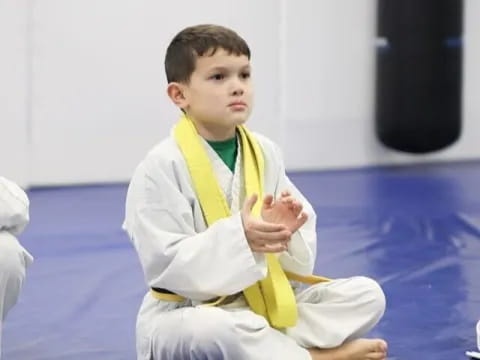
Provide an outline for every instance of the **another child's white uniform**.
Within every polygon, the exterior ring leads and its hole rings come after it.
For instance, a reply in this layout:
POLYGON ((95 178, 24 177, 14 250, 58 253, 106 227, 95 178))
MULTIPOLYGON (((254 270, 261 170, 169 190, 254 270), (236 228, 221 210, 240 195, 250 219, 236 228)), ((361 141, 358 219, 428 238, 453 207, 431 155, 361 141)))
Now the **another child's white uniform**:
MULTIPOLYGON (((248 309, 242 296, 232 304, 216 308, 195 305, 217 296, 237 293, 266 276, 266 266, 263 254, 252 253, 246 240, 240 213, 245 196, 241 152, 239 148, 234 175, 207 143, 203 142, 233 215, 207 228, 185 162, 172 135, 153 149, 136 169, 128 191, 124 226, 137 250, 149 287, 164 288, 190 299, 180 303, 157 300, 149 292, 145 297, 137 319, 137 346, 138 360, 172 360, 177 359, 280 360, 311 359, 305 347, 331 348, 363 335, 375 325, 384 313, 385 297, 379 285, 371 279, 360 277, 339 280, 296 289, 299 318, 297 325, 282 332, 271 328, 263 317, 256 315, 248 309)), ((278 195, 287 188, 302 203, 309 216, 307 223, 292 236, 288 251, 281 254, 279 258, 284 270, 306 275, 313 273, 316 251, 316 220, 313 208, 287 178, 279 150, 272 142, 260 135, 256 135, 264 154, 265 162, 264 193, 278 195)))
POLYGON ((25 275, 26 267, 32 263, 33 258, 19 243, 16 236, 23 231, 29 220, 29 202, 25 193, 14 183, 0 176, 0 350, 1 346, 2 325, 8 311, 13 307, 17 300, 25 275))

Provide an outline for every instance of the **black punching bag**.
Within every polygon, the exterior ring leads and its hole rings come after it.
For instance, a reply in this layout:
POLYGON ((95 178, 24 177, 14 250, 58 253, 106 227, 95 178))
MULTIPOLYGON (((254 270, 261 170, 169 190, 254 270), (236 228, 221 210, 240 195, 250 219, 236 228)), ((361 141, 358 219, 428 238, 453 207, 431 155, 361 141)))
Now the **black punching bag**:
POLYGON ((463 0, 378 0, 377 19, 376 108, 376 126, 377 136, 384 145, 397 150, 413 153, 424 153, 439 150, 448 146, 459 138, 461 130, 462 50, 462 24, 463 0))

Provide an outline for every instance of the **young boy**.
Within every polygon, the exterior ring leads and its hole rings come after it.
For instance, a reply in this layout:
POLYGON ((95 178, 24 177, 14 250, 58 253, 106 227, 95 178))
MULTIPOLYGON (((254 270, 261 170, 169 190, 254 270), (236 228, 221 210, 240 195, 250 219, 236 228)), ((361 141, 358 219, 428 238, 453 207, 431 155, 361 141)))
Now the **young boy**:
POLYGON ((0 176, 0 350, 1 346, 2 325, 7 313, 16 304, 25 275, 26 267, 32 263, 33 258, 19 243, 15 236, 23 231, 29 220, 29 215, 28 211, 29 203, 27 196, 16 184, 0 176))
POLYGON ((358 339, 376 324, 384 313, 385 297, 379 285, 371 279, 360 277, 330 281, 309 276, 313 271, 316 249, 315 213, 309 203, 288 179, 278 148, 263 136, 250 133, 243 125, 251 113, 253 92, 250 76, 250 51, 245 41, 228 28, 212 25, 201 25, 183 29, 168 46, 165 62, 168 83, 167 94, 183 113, 171 136, 155 147, 136 169, 128 191, 124 227, 137 250, 150 290, 145 297, 137 319, 137 359, 216 359, 240 360, 345 359, 386 359, 387 344, 381 339, 358 339), (295 279, 314 284, 304 290, 295 279))

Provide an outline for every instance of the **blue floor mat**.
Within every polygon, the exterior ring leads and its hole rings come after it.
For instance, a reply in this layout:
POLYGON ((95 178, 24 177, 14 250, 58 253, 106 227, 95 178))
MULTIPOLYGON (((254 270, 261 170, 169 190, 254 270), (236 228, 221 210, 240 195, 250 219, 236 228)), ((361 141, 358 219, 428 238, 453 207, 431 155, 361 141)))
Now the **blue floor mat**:
MULTIPOLYGON (((389 359, 402 360, 432 359, 447 360, 466 359, 464 351, 476 349, 474 323, 480 316, 480 162, 460 163, 290 174, 293 181, 308 198, 317 211, 318 247, 316 273, 335 278, 356 275, 371 276, 380 282, 387 296, 387 313, 371 335, 385 338, 389 343, 389 359)), ((135 360, 135 341, 134 337, 136 313, 146 288, 137 256, 121 229, 126 191, 126 185, 106 186, 76 187, 35 189, 29 192, 31 203, 31 223, 21 238, 21 242, 35 257, 35 263, 29 268, 26 283, 18 304, 9 314, 4 328, 4 360, 135 360)))

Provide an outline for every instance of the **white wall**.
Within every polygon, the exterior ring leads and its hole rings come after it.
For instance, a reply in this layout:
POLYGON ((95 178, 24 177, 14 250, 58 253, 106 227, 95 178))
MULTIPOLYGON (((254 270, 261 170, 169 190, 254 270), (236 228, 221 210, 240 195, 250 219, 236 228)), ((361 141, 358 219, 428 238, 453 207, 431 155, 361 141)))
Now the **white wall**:
POLYGON ((466 0, 465 35, 464 129, 462 139, 449 149, 432 155, 409 156, 393 152, 382 147, 374 137, 374 66, 375 0, 244 0, 240 5, 232 0, 181 1, 173 2, 146 0, 0 0, 0 44, 2 48, 0 59, 0 170, 21 182, 33 185, 127 181, 136 165, 154 143, 166 136, 177 117, 178 112, 166 97, 163 58, 168 41, 183 27, 198 23, 218 23, 235 28, 249 43, 253 51, 254 80, 256 84, 256 108, 249 126, 268 135, 282 145, 289 169, 322 169, 392 163, 480 158, 480 145, 476 138, 480 131, 480 104, 476 100, 480 91, 480 45, 479 0, 466 0), (28 35, 29 14, 32 31, 31 44, 28 35))
POLYGON ((286 35, 284 39, 286 48, 285 97, 285 137, 284 146, 287 165, 291 168, 298 169, 353 166, 370 163, 372 159, 364 154, 366 149, 373 141, 373 80, 374 72, 373 41, 375 25, 375 1, 342 0, 330 1, 301 0, 293 2, 286 0, 286 35))
POLYGON ((28 132, 27 125, 29 110, 27 98, 28 94, 28 81, 27 77, 28 71, 27 53, 28 33, 27 23, 28 15, 27 0, 0 0, 0 176, 7 176, 21 185, 25 186, 28 182, 28 132))
POLYGON ((131 1, 103 0, 86 1, 82 0, 37 1, 34 11, 35 27, 33 69, 34 73, 33 92, 33 108, 34 120, 33 133, 32 184, 104 182, 128 180, 134 168, 150 147, 169 133, 171 127, 178 118, 178 112, 166 97, 166 81, 163 68, 164 53, 170 40, 183 27, 198 23, 217 23, 232 26, 249 39, 255 55, 254 60, 257 76, 259 104, 256 111, 257 127, 264 127, 276 100, 276 89, 278 59, 275 52, 278 33, 275 24, 278 17, 275 0, 258 2, 254 0, 246 1, 239 8, 234 1, 216 0, 189 3, 190 10, 185 12, 185 2, 167 2, 140 0, 131 1), (257 25, 263 23, 264 29, 259 33, 257 25), (256 12, 249 12, 255 6, 256 12))

